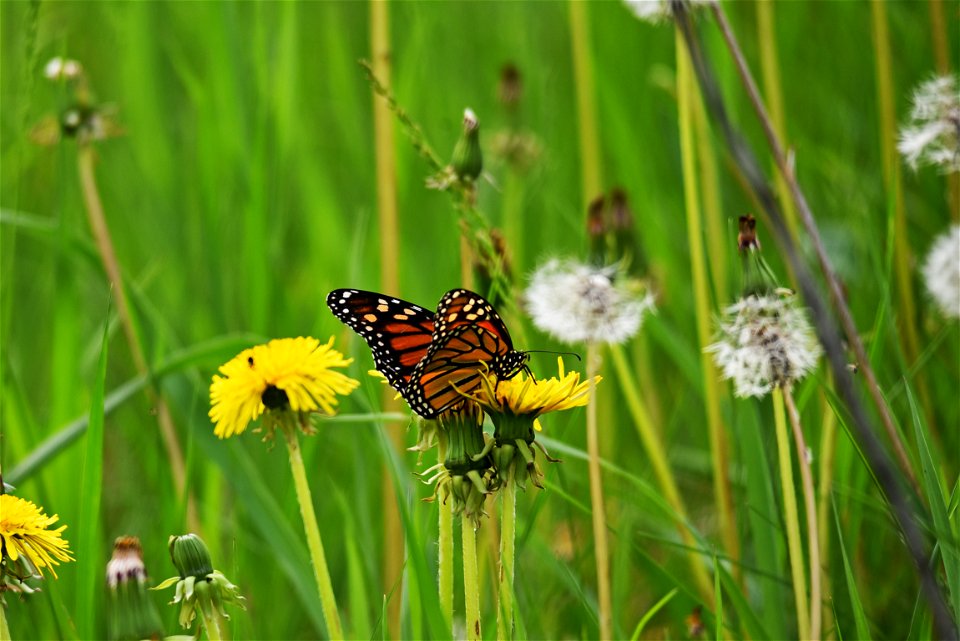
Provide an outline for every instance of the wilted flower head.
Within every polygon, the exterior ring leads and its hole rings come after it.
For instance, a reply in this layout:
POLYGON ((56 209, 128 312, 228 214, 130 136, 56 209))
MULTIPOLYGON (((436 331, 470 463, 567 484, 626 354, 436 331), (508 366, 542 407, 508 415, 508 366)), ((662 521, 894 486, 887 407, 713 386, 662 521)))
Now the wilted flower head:
POLYGON ((627 278, 619 278, 615 267, 600 268, 572 261, 551 260, 535 271, 525 294, 527 310, 536 326, 561 341, 569 343, 590 342, 620 343, 630 338, 640 329, 644 314, 654 308, 653 296, 641 282, 627 278))
POLYGON ((776 386, 785 387, 801 379, 815 368, 821 349, 802 309, 795 305, 791 295, 774 293, 765 295, 748 295, 726 309, 720 323, 718 340, 705 349, 711 353, 724 378, 734 380, 735 395, 739 397, 764 396, 776 386))
POLYGON ((75 560, 70 554, 68 542, 60 535, 68 526, 64 525, 52 530, 47 528, 58 521, 58 515, 47 516, 42 509, 30 501, 7 494, 0 494, 0 577, 0 588, 29 592, 33 591, 20 585, 27 578, 42 578, 43 570, 47 570, 56 578, 55 566, 63 562, 75 560))
POLYGON ((51 59, 44 67, 44 76, 51 80, 69 79, 68 80, 79 78, 82 73, 82 66, 78 61, 70 59, 65 59, 59 56, 51 59))
MULTIPOLYGON (((642 20, 655 23, 659 23, 671 19, 673 15, 671 7, 671 2, 678 0, 624 0, 625 3, 638 18, 642 20)), ((692 6, 708 5, 713 3, 716 0, 687 0, 687 3, 692 6)))
POLYGON ((109 625, 111 639, 158 639, 163 636, 163 627, 154 603, 148 592, 147 584, 147 574, 143 561, 143 554, 139 539, 131 536, 123 536, 115 541, 113 555, 107 565, 106 572, 110 608, 109 625))
POLYGON ((954 76, 939 76, 921 84, 914 92, 909 123, 901 128, 898 144, 898 149, 907 163, 915 170, 921 165, 939 166, 945 172, 960 171, 960 96, 954 76))
POLYGON ((300 415, 318 411, 334 414, 338 395, 348 394, 359 385, 357 381, 333 369, 349 365, 353 359, 345 359, 341 353, 332 348, 333 337, 325 345, 311 337, 274 339, 266 344, 247 349, 222 366, 219 371, 224 376, 214 375, 210 389, 211 407, 208 415, 215 424, 215 434, 222 439, 243 432, 249 423, 268 410, 289 410, 300 415))
POLYGON ((932 246, 923 264, 922 272, 926 286, 932 297, 945 316, 955 318, 960 317, 960 225, 953 225, 949 230, 938 237, 932 246))

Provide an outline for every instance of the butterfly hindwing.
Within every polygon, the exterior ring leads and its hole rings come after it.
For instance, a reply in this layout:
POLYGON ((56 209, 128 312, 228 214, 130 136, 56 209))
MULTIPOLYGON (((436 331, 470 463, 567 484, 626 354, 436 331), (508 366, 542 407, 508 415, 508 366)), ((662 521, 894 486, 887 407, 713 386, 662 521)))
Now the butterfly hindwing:
POLYGON ((384 374, 391 386, 402 392, 407 384, 416 366, 426 354, 431 343, 434 329, 434 313, 418 305, 397 298, 374 292, 352 289, 337 289, 328 294, 326 301, 332 312, 366 341, 371 350, 377 370, 384 374))

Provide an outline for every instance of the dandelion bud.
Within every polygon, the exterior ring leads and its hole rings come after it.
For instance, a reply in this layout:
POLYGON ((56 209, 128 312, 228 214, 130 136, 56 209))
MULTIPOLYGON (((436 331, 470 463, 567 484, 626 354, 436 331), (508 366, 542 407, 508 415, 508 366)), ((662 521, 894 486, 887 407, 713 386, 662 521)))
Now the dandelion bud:
POLYGON ((752 249, 760 250, 760 244, 756 234, 756 219, 750 214, 739 217, 738 249, 741 253, 752 249))
POLYGON ((500 100, 506 109, 513 111, 518 107, 522 94, 522 82, 521 75, 518 69, 512 62, 507 62, 501 69, 500 80, 498 90, 500 100))
POLYGON ((163 628, 159 614, 149 594, 147 584, 147 575, 142 557, 142 549, 138 538, 129 536, 118 538, 115 542, 113 555, 106 568, 106 575, 110 605, 109 628, 111 639, 160 639, 163 635, 163 628))
POLYGON ((180 574, 181 578, 192 577, 202 578, 214 571, 209 551, 204 542, 196 535, 191 533, 186 535, 176 536, 171 536, 168 544, 172 561, 180 574))
POLYGON ((752 295, 763 296, 776 291, 778 287, 777 279, 760 253, 760 243, 756 234, 756 220, 752 215, 748 214, 739 218, 738 249, 741 255, 743 287, 741 292, 744 297, 752 295))
POLYGON ((481 174, 483 165, 482 153, 479 142, 479 123, 476 116, 472 110, 468 108, 464 110, 463 131, 454 149, 452 162, 452 166, 457 177, 462 180, 473 181, 481 174))
POLYGON ((233 604, 245 609, 244 598, 240 593, 238 586, 233 584, 219 571, 213 569, 209 551, 203 541, 193 533, 180 536, 171 536, 169 542, 170 554, 174 564, 180 574, 167 579, 153 589, 160 590, 176 585, 175 595, 172 604, 180 604, 179 624, 187 629, 195 618, 199 608, 208 625, 216 621, 214 614, 229 620, 229 616, 223 606, 227 604, 233 604))
POLYGON ((611 192, 610 226, 613 233, 614 249, 614 260, 627 260, 629 270, 632 274, 637 275, 644 273, 646 269, 645 261, 636 241, 635 228, 635 217, 629 205, 627 195, 623 189, 618 187, 611 192))

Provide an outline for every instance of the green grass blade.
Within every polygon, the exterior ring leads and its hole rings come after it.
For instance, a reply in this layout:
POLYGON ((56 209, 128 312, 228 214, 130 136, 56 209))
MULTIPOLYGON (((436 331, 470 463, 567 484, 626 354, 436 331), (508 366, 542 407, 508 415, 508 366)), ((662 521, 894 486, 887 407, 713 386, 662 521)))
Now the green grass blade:
MULTIPOLYGON (((856 638, 861 641, 869 641, 872 637, 857 585, 846 550, 846 546, 835 503, 833 509, 838 538, 838 546, 841 552, 848 594, 853 612, 856 628, 856 638)), ((837 628, 839 634, 841 629, 839 624, 837 628)))
MULTIPOLYGON (((101 514, 102 491, 103 487, 104 403, 108 350, 108 321, 105 321, 100 355, 91 396, 91 405, 84 463, 80 486, 79 509, 80 518, 76 526, 78 541, 76 554, 77 562, 77 580, 76 623, 79 636, 86 639, 102 638, 102 634, 97 627, 97 615, 100 611, 98 604, 103 602, 103 586, 99 584, 104 572, 101 514)), ((111 314, 108 306, 107 319, 111 314)))
POLYGON ((648 623, 654 616, 675 597, 679 589, 675 588, 671 590, 653 605, 641 618, 638 622, 629 641, 637 641, 648 623))
POLYGON ((956 618, 960 613, 960 551, 957 544, 957 529, 951 525, 945 498, 937 471, 941 468, 930 448, 928 430, 911 389, 908 385, 906 390, 918 448, 920 456, 923 487, 930 507, 937 543, 943 562, 946 578, 947 588, 950 595, 950 605, 956 618))

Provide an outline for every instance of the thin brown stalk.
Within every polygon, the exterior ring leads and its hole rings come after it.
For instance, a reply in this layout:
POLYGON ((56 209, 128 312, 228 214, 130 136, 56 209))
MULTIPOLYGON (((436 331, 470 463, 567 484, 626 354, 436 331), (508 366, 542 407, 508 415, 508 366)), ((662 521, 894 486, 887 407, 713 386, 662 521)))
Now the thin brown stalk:
POLYGON ((816 640, 821 638, 822 613, 821 570, 818 521, 813 482, 807 448, 803 434, 799 415, 790 388, 785 388, 783 394, 789 420, 793 433, 801 476, 801 484, 806 516, 810 575, 810 638, 816 640))
POLYGON ((751 103, 759 119, 777 165, 788 186, 795 205, 818 258, 819 265, 827 284, 831 302, 839 317, 845 334, 856 355, 858 367, 865 380, 867 388, 880 416, 886 433, 893 447, 901 469, 914 487, 918 488, 912 466, 870 363, 865 349, 824 245, 811 210, 793 172, 783 147, 760 97, 758 89, 720 3, 712 3, 711 7, 747 92, 751 103))
POLYGON ((185 496, 187 503, 187 519, 189 528, 194 531, 201 531, 193 493, 186 491, 186 468, 182 450, 168 406, 151 374, 132 315, 119 263, 113 245, 96 182, 94 167, 96 158, 94 146, 80 142, 78 149, 78 168, 85 207, 93 236, 106 273, 116 295, 119 320, 129 347, 136 370, 152 382, 146 390, 148 401, 156 409, 158 423, 178 496, 185 496))
MULTIPOLYGON (((394 134, 392 113, 386 101, 377 99, 375 94, 373 102, 378 218, 380 234, 380 282, 384 292, 399 294, 398 269, 399 242, 396 187, 396 158, 393 142, 394 134)), ((403 571, 404 549, 402 526, 392 477, 384 465, 382 476, 382 500, 384 520, 384 548, 382 585, 385 594, 389 594, 395 585, 403 584, 398 580, 403 571)), ((371 2, 370 10, 372 73, 389 92, 391 77, 388 2, 371 2)), ((387 628, 392 638, 398 638, 401 633, 401 615, 402 595, 396 593, 387 606, 387 628)), ((395 451, 403 451, 403 426, 397 422, 386 426, 388 439, 395 451)), ((385 388, 382 394, 382 401, 385 411, 392 411, 399 407, 393 391, 385 388)))

